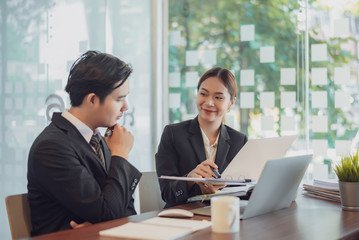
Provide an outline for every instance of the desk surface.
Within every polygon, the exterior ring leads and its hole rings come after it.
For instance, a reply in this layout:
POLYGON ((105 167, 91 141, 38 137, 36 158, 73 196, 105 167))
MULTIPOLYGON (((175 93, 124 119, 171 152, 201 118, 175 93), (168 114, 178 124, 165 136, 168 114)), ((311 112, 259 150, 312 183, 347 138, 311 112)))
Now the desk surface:
MULTIPOLYGON (((240 232, 236 234, 223 234, 213 233, 210 228, 193 233, 181 239, 239 239, 243 240, 248 239, 292 239, 298 239, 302 240, 307 239, 359 239, 359 212, 342 211, 340 204, 324 200, 316 199, 300 195, 298 195, 296 202, 293 202, 290 208, 285 209, 240 221, 240 232)), ((99 237, 98 231, 118 226, 128 222, 138 222, 156 216, 156 211, 138 215, 96 224, 78 229, 69 230, 53 233, 31 238, 33 240, 60 240, 67 239, 108 240, 120 238, 99 237)), ((204 204, 198 202, 180 206, 184 209, 191 209, 204 206, 204 204)), ((210 220, 210 217, 195 215, 192 219, 198 220, 203 219, 210 220)))

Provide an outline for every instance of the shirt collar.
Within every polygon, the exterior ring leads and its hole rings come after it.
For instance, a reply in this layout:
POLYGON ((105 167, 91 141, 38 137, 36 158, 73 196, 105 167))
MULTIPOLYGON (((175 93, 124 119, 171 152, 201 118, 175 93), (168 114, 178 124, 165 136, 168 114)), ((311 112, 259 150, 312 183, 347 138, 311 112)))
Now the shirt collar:
POLYGON ((203 132, 202 128, 200 128, 201 130, 202 136, 204 143, 204 144, 206 148, 211 147, 216 147, 218 143, 219 135, 219 131, 216 139, 216 141, 211 145, 210 146, 210 142, 204 131, 203 132))
POLYGON ((88 143, 89 143, 93 134, 95 134, 99 137, 100 132, 96 128, 95 133, 85 124, 73 115, 67 110, 64 110, 62 114, 61 115, 76 127, 80 133, 88 143))

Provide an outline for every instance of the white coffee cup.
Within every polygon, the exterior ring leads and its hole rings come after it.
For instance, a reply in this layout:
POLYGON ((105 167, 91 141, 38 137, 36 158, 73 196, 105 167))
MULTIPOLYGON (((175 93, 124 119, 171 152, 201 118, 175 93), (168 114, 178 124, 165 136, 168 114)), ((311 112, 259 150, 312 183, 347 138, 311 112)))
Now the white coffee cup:
POLYGON ((239 224, 240 214, 240 200, 238 197, 230 196, 219 196, 211 198, 211 211, 212 231, 219 233, 232 233, 239 232, 240 228, 240 222, 239 224))

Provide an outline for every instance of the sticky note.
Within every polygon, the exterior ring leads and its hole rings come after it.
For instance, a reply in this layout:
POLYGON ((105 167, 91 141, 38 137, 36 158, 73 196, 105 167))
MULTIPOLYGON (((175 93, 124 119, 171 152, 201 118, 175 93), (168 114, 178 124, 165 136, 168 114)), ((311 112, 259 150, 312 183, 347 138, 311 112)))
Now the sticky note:
POLYGON ((296 69, 294 68, 281 68, 280 73, 280 81, 281 85, 295 85, 296 83, 296 69))
POLYGON ((326 164, 320 163, 313 163, 313 175, 314 179, 328 179, 328 166, 326 164))
POLYGON ((349 36, 350 32, 349 27, 349 19, 347 18, 344 18, 340 19, 334 20, 334 37, 345 37, 349 36))
POLYGON ((326 116, 312 116, 312 131, 318 133, 327 133, 328 131, 328 117, 326 116))
POLYGON ((281 131, 295 131, 295 121, 294 117, 290 116, 281 116, 281 131))
POLYGON ((252 69, 248 69, 244 70, 241 70, 240 73, 240 86, 253 86, 254 84, 254 70, 252 69))
POLYGON ((273 108, 275 104, 275 101, 274 96, 275 98, 274 92, 261 92, 260 95, 260 107, 263 108, 273 108))
POLYGON ((274 46, 267 46, 265 47, 260 47, 260 63, 271 63, 275 61, 275 50, 274 46))
POLYGON ((292 91, 288 91, 284 92, 281 92, 281 97, 280 102, 281 100, 281 108, 295 108, 296 106, 296 92, 292 91))
POLYGON ((169 108, 175 109, 180 108, 181 102, 181 94, 179 93, 173 93, 169 94, 169 108))
POLYGON ((350 68, 348 67, 335 67, 334 70, 334 83, 339 85, 340 84, 345 84, 350 82, 350 68))
POLYGON ((342 91, 338 90, 339 91, 335 91, 335 108, 349 108, 350 106, 350 97, 351 99, 350 93, 346 91, 342 91))
POLYGON ((335 143, 336 156, 346 156, 350 154, 351 152, 351 141, 349 140, 336 140, 335 143))
POLYGON ((312 85, 327 85, 327 68, 312 68, 311 81, 312 79, 312 85))
POLYGON ((171 31, 169 37, 169 44, 172 46, 181 46, 181 32, 177 30, 173 31, 171 31))
POLYGON ((179 88, 180 86, 181 79, 180 76, 180 72, 173 72, 169 73, 169 79, 168 86, 171 88, 179 88))
POLYGON ((265 131, 270 130, 268 131, 274 130, 274 120, 273 116, 262 116, 261 119, 261 130, 265 131))
POLYGON ((312 62, 317 61, 327 61, 327 44, 312 44, 311 47, 311 58, 312 62))
POLYGON ((197 66, 199 64, 198 51, 194 50, 190 50, 192 51, 186 51, 186 66, 197 66))
POLYGON ((312 108, 327 108, 327 92, 325 91, 314 91, 311 93, 312 97, 312 108))
POLYGON ((185 77, 185 86, 188 87, 197 87, 199 78, 198 73, 199 72, 192 71, 188 71, 190 72, 186 72, 185 77))
POLYGON ((251 24, 253 25, 241 25, 240 30, 240 41, 254 41, 255 39, 255 25, 251 24))
POLYGON ((213 50, 206 50, 204 51, 203 60, 203 65, 207 66, 208 67, 212 67, 212 66, 217 64, 217 53, 216 49, 211 49, 213 50))
POLYGON ((13 93, 12 92, 13 85, 12 82, 5 82, 5 93, 9 94, 13 93))
POLYGON ((16 98, 15 101, 15 107, 18 111, 19 110, 23 109, 23 99, 21 98, 16 98))
POLYGON ((5 109, 7 110, 11 110, 13 107, 13 103, 12 98, 8 97, 6 97, 5 100, 5 109))
POLYGON ((312 142, 313 155, 317 156, 321 156, 326 157, 327 155, 328 144, 328 140, 317 139, 313 139, 312 142))
POLYGON ((247 108, 254 108, 254 92, 240 92, 240 108, 246 109, 247 108))

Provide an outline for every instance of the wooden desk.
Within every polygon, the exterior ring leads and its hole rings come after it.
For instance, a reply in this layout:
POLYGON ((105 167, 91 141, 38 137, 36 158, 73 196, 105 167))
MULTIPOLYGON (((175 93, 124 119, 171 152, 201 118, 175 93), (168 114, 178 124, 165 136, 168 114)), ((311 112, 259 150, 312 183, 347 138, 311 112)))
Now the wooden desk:
MULTIPOLYGON (((224 234, 212 233, 211 228, 196 232, 183 238, 184 239, 239 239, 244 240, 248 239, 252 240, 269 239, 288 239, 292 240, 296 239, 300 240, 337 239, 359 239, 359 212, 342 211, 340 204, 324 200, 321 200, 298 195, 297 201, 292 204, 290 208, 240 221, 240 232, 236 234, 224 234)), ((68 239, 104 240, 119 239, 117 238, 99 237, 98 231, 118 226, 128 222, 138 222, 156 216, 157 211, 120 219, 92 225, 78 229, 68 230, 35 237, 28 239, 39 240, 59 240, 68 239)), ((181 208, 188 209, 204 206, 202 203, 193 203, 182 205, 181 208)), ((209 217, 195 215, 192 219, 198 220, 203 219, 211 220, 209 217)))

